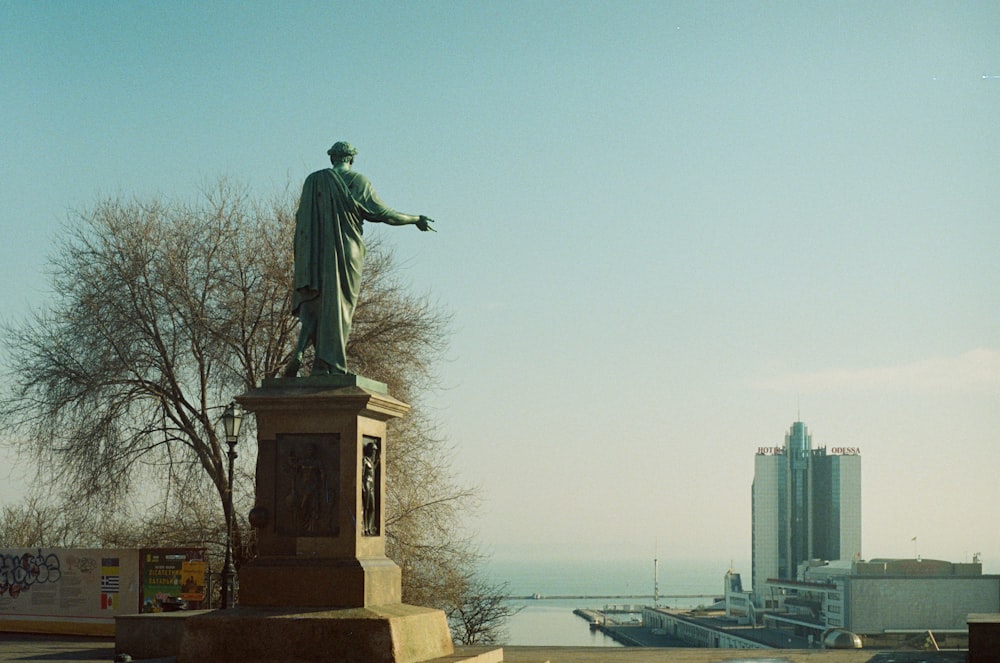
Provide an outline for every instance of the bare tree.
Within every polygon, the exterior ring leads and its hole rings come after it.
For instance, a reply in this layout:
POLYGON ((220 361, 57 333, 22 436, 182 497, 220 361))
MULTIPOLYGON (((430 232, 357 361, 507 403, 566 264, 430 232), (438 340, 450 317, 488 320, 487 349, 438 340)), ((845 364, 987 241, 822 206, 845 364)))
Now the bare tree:
POLYGON ((251 387, 261 376, 274 373, 284 357, 293 322, 281 309, 287 305, 285 218, 281 211, 251 204, 239 188, 222 181, 197 204, 110 199, 75 217, 59 243, 50 265, 56 304, 46 312, 36 312, 25 325, 4 327, 14 376, 0 411, 0 420, 19 436, 16 441, 22 454, 33 454, 39 469, 78 500, 108 508, 129 494, 134 480, 166 489, 200 474, 213 484, 224 510, 227 487, 226 458, 217 425, 219 409, 236 393, 251 387))
POLYGON ((464 645, 490 645, 502 643, 507 636, 505 626, 510 617, 520 611, 521 607, 510 602, 506 597, 508 590, 507 582, 493 583, 472 571, 465 581, 465 590, 459 600, 452 602, 446 609, 448 619, 454 639, 464 645))
MULTIPOLYGON (((122 522, 141 522, 134 530, 149 543, 216 542, 226 517, 227 458, 217 419, 232 396, 257 386, 262 378, 276 375, 293 350, 297 321, 289 312, 295 201, 287 193, 267 203, 252 199, 244 188, 222 179, 194 201, 110 198, 72 216, 49 262, 54 304, 19 323, 4 323, 4 343, 10 371, 0 402, 0 421, 21 456, 33 459, 42 482, 62 488, 67 501, 102 517, 107 527, 90 527, 106 544, 127 542, 131 535, 122 522), (157 530, 163 513, 185 524, 186 532, 157 530), (189 495, 203 496, 214 492, 216 508, 206 514, 189 495), (146 510, 121 520, 138 501, 146 510)), ((445 347, 449 317, 426 297, 411 294, 394 267, 391 253, 369 239, 369 252, 348 352, 351 370, 387 383, 394 396, 414 406, 411 415, 393 425, 387 471, 387 548, 404 570, 404 595, 450 605, 466 592, 469 566, 477 560, 470 543, 458 535, 460 515, 472 503, 473 493, 455 483, 449 469, 449 451, 419 407, 422 394, 435 383, 434 366, 445 347)), ((235 494, 238 509, 252 505, 253 439, 242 441, 235 494)), ((237 517, 234 548, 237 567, 252 548, 237 517)))
POLYGON ((4 547, 15 548, 48 547, 79 547, 91 544, 86 534, 88 530, 74 517, 80 514, 69 514, 58 505, 35 495, 26 497, 20 504, 6 505, 0 511, 0 540, 4 547))
MULTIPOLYGON (((20 453, 33 455, 39 468, 77 499, 105 508, 132 494, 133 482, 175 491, 203 476, 214 486, 220 507, 226 509, 227 471, 225 448, 218 426, 218 415, 233 395, 255 387, 263 377, 274 376, 288 357, 297 322, 290 314, 292 199, 265 205, 249 199, 245 191, 223 179, 192 205, 175 201, 107 199, 74 216, 50 261, 55 305, 32 316, 25 324, 4 326, 12 375, 0 420, 16 432, 20 453)), ((375 247, 365 283, 371 299, 359 308, 357 328, 363 333, 352 345, 358 357, 389 357, 364 361, 368 376, 389 380, 401 391, 430 375, 431 351, 441 348, 447 317, 392 282, 391 259, 375 247)))

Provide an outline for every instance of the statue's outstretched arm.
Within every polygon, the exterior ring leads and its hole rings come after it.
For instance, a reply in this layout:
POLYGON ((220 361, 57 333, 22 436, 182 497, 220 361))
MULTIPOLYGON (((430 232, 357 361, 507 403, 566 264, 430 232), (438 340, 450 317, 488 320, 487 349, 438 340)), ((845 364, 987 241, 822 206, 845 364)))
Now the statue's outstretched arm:
POLYGON ((434 223, 434 220, 423 215, 410 215, 392 211, 392 214, 386 214, 383 218, 370 220, 384 223, 395 226, 410 225, 416 225, 420 231, 437 231, 430 224, 434 223))

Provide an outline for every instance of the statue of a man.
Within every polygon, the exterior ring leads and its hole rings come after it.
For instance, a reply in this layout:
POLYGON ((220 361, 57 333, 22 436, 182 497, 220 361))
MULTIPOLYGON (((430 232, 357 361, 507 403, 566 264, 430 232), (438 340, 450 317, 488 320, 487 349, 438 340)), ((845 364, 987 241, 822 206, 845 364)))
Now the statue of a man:
POLYGON ((333 167, 312 173, 306 179, 296 215, 293 311, 300 318, 301 329, 295 353, 284 372, 284 377, 296 377, 304 351, 311 343, 316 347, 312 375, 347 374, 346 346, 359 293, 365 252, 362 224, 364 220, 398 226, 415 225, 422 231, 434 230, 428 217, 400 213, 386 206, 379 198, 367 178, 351 169, 357 150, 348 142, 336 142, 328 152, 333 167))

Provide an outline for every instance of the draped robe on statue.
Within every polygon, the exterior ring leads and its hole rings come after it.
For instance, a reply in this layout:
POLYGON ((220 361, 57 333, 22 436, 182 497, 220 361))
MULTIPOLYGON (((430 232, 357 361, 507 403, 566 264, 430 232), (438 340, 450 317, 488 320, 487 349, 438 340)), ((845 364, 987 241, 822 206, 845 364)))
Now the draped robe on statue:
POLYGON ((316 360, 326 363, 333 372, 347 373, 346 347, 359 294, 365 253, 363 238, 363 220, 379 222, 390 219, 394 212, 379 199, 369 181, 363 175, 349 170, 339 171, 329 168, 312 173, 306 179, 296 215, 293 310, 300 318, 304 331, 308 328, 314 344, 316 360))

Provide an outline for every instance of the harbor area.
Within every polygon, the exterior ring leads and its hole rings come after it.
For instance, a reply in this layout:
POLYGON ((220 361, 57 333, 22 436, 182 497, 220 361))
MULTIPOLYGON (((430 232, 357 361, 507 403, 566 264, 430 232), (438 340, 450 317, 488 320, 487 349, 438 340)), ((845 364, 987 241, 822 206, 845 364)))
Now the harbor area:
MULTIPOLYGON (((649 609, 642 606, 609 605, 601 609, 585 608, 573 610, 574 614, 589 623, 591 631, 600 632, 625 647, 664 648, 690 648, 697 645, 691 641, 678 637, 666 629, 654 627, 643 622, 643 611, 649 609)), ((669 613, 676 619, 692 624, 698 624, 704 629, 727 631, 744 639, 753 641, 762 649, 816 649, 806 638, 795 636, 784 630, 734 625, 718 618, 693 616, 692 611, 684 609, 680 610, 659 609, 660 614, 669 613)))

